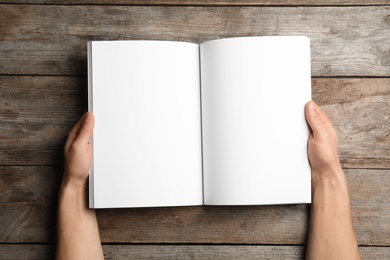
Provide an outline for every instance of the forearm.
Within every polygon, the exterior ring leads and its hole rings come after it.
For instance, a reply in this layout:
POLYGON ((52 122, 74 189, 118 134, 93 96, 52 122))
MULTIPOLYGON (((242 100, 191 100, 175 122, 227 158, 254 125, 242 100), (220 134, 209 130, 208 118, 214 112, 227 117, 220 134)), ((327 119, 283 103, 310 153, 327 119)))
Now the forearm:
POLYGON ((323 178, 313 183, 313 189, 312 202, 310 216, 310 222, 308 242, 306 255, 307 259, 360 259, 360 256, 352 222, 348 190, 344 174, 341 167, 336 167, 330 172, 326 172, 316 173, 315 176, 322 176, 323 178))
POLYGON ((95 211, 87 207, 86 192, 86 187, 75 187, 71 185, 63 184, 60 189, 58 210, 57 247, 57 259, 103 259, 103 255, 100 240, 96 216, 95 211))

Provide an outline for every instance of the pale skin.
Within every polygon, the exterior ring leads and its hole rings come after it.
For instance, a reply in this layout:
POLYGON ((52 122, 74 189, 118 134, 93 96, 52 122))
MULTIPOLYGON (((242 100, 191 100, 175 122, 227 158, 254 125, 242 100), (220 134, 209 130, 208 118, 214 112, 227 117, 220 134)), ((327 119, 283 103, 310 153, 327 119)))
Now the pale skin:
MULTIPOLYGON (((312 202, 310 214, 310 223, 306 254, 306 259, 361 259, 352 222, 348 190, 345 177, 339 162, 337 147, 338 140, 337 135, 330 121, 314 102, 310 101, 306 105, 306 118, 312 130, 308 145, 309 160, 312 168, 312 202)), ((65 169, 62 183, 59 194, 58 221, 58 236, 57 259, 104 259, 103 255, 95 212, 87 206, 87 183, 91 159, 91 150, 89 142, 94 126, 94 118, 92 113, 86 113, 73 128, 69 134, 64 148, 65 158, 65 169)))
POLYGON ((59 193, 58 217, 57 230, 57 252, 56 259, 70 259, 74 260, 83 259, 104 259, 98 228, 96 215, 94 210, 88 208, 87 197, 87 182, 91 160, 91 150, 89 142, 94 126, 94 117, 92 113, 86 113, 77 123, 69 133, 64 149, 65 159, 65 166, 63 178, 59 193))
POLYGON ((338 142, 337 135, 329 119, 312 100, 306 106, 306 117, 312 131, 308 144, 308 153, 312 171, 312 201, 310 213, 310 222, 306 253, 306 259, 314 259, 318 260, 325 259, 361 259, 356 239, 352 221, 348 189, 346 179, 339 161, 337 148, 338 142))

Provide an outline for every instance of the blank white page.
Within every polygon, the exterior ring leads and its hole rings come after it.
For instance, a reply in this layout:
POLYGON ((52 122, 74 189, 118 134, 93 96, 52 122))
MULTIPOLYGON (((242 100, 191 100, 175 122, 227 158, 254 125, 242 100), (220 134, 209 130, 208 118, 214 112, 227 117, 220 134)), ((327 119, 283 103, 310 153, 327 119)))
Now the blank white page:
POLYGON ((93 166, 90 178, 91 196, 91 207, 98 208, 202 205, 202 187, 200 107, 199 50, 199 45, 189 43, 154 41, 102 41, 90 43, 90 70, 92 74, 90 78, 90 109, 94 112, 96 122, 93 137, 93 166))
POLYGON ((225 205, 311 203, 311 172, 307 156, 307 143, 309 131, 305 118, 304 109, 305 103, 311 99, 310 46, 310 40, 306 37, 245 37, 210 41, 201 44, 201 75, 204 183, 204 204, 225 205))

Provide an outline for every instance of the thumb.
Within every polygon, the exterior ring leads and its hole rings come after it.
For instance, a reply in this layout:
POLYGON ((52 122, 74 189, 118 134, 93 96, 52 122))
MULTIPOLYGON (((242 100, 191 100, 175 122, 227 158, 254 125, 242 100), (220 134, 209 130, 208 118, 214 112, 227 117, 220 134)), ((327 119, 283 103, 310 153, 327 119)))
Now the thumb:
POLYGON ((309 101, 306 105, 305 110, 306 114, 306 118, 309 125, 313 132, 313 136, 320 136, 324 134, 330 129, 332 129, 332 125, 329 119, 328 118, 322 111, 314 101, 309 101))
POLYGON ((93 113, 89 112, 87 113, 86 114, 84 120, 82 123, 81 127, 79 129, 75 142, 77 142, 81 144, 86 144, 89 142, 90 138, 92 135, 94 127, 94 117, 93 113))

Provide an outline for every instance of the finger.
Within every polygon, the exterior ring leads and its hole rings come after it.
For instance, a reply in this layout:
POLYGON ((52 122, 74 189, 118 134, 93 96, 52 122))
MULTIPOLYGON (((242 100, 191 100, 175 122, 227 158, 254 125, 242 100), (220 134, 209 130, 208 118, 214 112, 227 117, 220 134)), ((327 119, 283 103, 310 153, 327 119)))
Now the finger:
POLYGON ((83 123, 87 113, 87 111, 78 121, 73 127, 69 133, 68 134, 67 139, 65 145, 65 150, 67 150, 77 137, 79 130, 83 123))
POLYGON ((76 138, 74 141, 74 143, 84 144, 88 144, 93 132, 94 126, 94 117, 93 113, 89 112, 88 111, 85 115, 84 121, 82 123, 81 127, 80 127, 76 138))
POLYGON ((309 101, 306 105, 306 118, 309 125, 313 132, 313 136, 320 136, 326 133, 333 128, 332 124, 329 119, 322 111, 314 101, 309 101))

